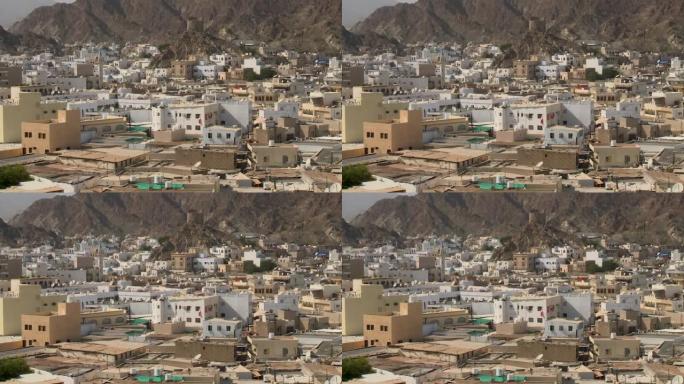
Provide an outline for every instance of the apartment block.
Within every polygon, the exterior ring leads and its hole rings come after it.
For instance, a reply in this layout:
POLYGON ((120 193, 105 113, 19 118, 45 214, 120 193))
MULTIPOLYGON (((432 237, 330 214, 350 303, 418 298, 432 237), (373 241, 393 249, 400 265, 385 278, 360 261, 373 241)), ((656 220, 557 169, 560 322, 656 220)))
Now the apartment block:
POLYGON ((410 342, 419 341, 423 339, 422 316, 422 303, 418 302, 400 303, 398 313, 367 314, 363 316, 363 329, 364 343, 366 347, 377 346, 388 346, 404 342, 410 342))
POLYGON ((18 279, 11 280, 11 286, 9 291, 3 293, 0 299, 0 336, 21 335, 21 316, 24 314, 47 313, 57 310, 58 303, 66 302, 66 296, 57 294, 45 295, 41 295, 41 287, 37 285, 22 284, 18 279))
POLYGON ((81 137, 80 114, 78 110, 60 110, 56 119, 39 121, 22 122, 22 148, 23 154, 40 154, 57 152, 62 150, 75 149, 79 148, 81 144, 81 137))
POLYGON ((80 329, 81 324, 80 309, 80 303, 75 302, 73 303, 59 303, 56 312, 45 313, 25 314, 21 316, 21 323, 22 329, 21 334, 24 346, 47 346, 62 342, 69 342, 79 340, 81 336, 80 329))
POLYGON ((22 92, 19 87, 12 87, 11 92, 11 98, 0 103, 0 143, 20 143, 22 138, 22 123, 25 121, 35 121, 56 118, 58 111, 66 109, 66 103, 60 102, 41 102, 41 97, 40 93, 30 92, 22 92))

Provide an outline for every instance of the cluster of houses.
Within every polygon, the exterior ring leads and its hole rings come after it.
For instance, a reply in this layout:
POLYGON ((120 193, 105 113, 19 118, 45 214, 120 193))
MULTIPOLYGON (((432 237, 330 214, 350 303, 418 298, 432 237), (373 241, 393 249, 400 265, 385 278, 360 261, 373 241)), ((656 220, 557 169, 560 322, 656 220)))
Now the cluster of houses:
POLYGON ((600 190, 678 192, 682 189, 682 135, 684 128, 683 82, 684 68, 680 59, 655 54, 613 49, 609 44, 546 55, 540 54, 521 60, 510 59, 498 46, 491 44, 467 44, 410 44, 403 55, 392 53, 344 55, 349 86, 342 108, 341 127, 344 165, 365 165, 375 179, 352 189, 359 192, 423 192, 520 190, 545 191, 576 190, 588 192, 600 190))

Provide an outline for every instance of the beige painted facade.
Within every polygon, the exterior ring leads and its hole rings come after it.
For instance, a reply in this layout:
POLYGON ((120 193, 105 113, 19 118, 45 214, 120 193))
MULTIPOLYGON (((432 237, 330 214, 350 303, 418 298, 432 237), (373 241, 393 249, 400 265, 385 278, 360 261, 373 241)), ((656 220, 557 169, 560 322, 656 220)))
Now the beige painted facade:
POLYGON ((343 336, 359 336, 363 334, 363 316, 369 314, 392 313, 399 310, 399 303, 408 302, 408 295, 402 295, 383 296, 383 286, 374 284, 363 284, 362 280, 358 279, 354 281, 353 293, 342 299, 342 332, 343 336))
POLYGON ((593 152, 592 160, 597 169, 617 168, 630 167, 639 167, 641 154, 640 146, 635 144, 617 144, 615 145, 589 145, 593 152))
POLYGON ((270 168, 281 168, 279 167, 290 168, 295 167, 299 162, 299 150, 297 146, 289 144, 280 144, 271 146, 265 145, 255 145, 250 147, 256 167, 259 169, 270 168))
POLYGON ((93 324, 97 329, 114 325, 122 325, 127 322, 128 316, 124 309, 111 308, 100 310, 81 312, 81 324, 93 324))
POLYGON ((21 126, 23 121, 32 121, 57 118, 57 111, 66 109, 66 103, 58 102, 41 103, 41 97, 40 93, 26 92, 22 92, 18 86, 11 89, 11 99, 0 104, 0 143, 17 143, 21 142, 21 126))
POLYGON ((363 124, 367 121, 378 121, 390 119, 395 119, 399 117, 399 111, 408 109, 408 103, 404 102, 384 102, 382 93, 363 92, 361 87, 355 87, 353 91, 354 95, 353 101, 342 106, 342 133, 343 143, 363 143, 363 124))
POLYGON ((64 149, 75 149, 80 147, 80 112, 77 110, 59 110, 57 119, 51 120, 24 122, 22 124, 22 146, 23 154, 41 154, 58 152, 64 149))
POLYGON ((25 314, 21 316, 22 328, 21 332, 24 346, 44 346, 51 345, 62 342, 70 342, 80 339, 80 302, 74 302, 72 303, 58 303, 57 312, 47 313, 25 314))
POLYGON ((364 150, 365 154, 371 154, 378 153, 382 154, 398 152, 404 150, 411 150, 423 147, 422 130, 422 110, 401 110, 399 120, 363 122, 363 134, 364 150))
POLYGON ((367 313, 363 318, 363 326, 364 344, 366 347, 377 346, 387 346, 407 342, 421 341, 423 338, 422 325, 423 321, 422 316, 422 302, 407 303, 400 303, 398 313, 389 313, 369 315, 367 313))
POLYGON ((295 360, 299 355, 299 345, 297 339, 293 337, 283 336, 282 337, 260 338, 256 337, 248 339, 251 345, 250 352, 257 362, 270 361, 295 360))
POLYGON ((21 284, 20 280, 11 280, 11 287, 9 292, 5 292, 0 299, 0 335, 4 336, 17 335, 21 335, 21 315, 35 313, 46 313, 57 310, 57 303, 66 302, 66 295, 41 295, 41 287, 36 285, 21 284))

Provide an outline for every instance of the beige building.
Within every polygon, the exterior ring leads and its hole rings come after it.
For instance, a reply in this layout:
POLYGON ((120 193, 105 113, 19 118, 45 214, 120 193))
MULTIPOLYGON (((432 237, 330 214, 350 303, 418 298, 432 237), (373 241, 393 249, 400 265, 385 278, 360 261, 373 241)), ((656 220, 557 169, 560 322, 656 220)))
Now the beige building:
POLYGON ((64 149, 75 149, 80 147, 80 114, 78 110, 60 110, 56 119, 52 120, 34 121, 22 123, 22 148, 23 154, 37 154, 52 153, 60 151, 64 149))
POLYGON ((47 313, 57 310, 57 303, 66 302, 66 295, 41 295, 41 286, 35 285, 21 284, 20 280, 15 279, 10 282, 10 291, 4 292, 0 299, 0 336, 21 335, 21 317, 23 314, 40 313, 47 313))
POLYGON ((92 136, 98 137, 105 135, 116 133, 123 133, 127 131, 128 127, 128 122, 126 118, 121 116, 104 116, 106 117, 88 118, 82 118, 80 124, 82 132, 91 132, 92 136))
POLYGON ((115 308, 108 308, 104 309, 81 312, 80 319, 81 317, 81 324, 90 324, 96 329, 100 329, 104 327, 109 327, 113 325, 121 325, 126 324, 128 317, 126 310, 115 308))
POLYGON ((519 253, 513 255, 513 264, 512 268, 514 271, 531 272, 535 271, 535 261, 536 255, 529 253, 519 253))
POLYGON ((598 338, 599 337, 590 339, 593 345, 593 354, 598 361, 632 360, 641 357, 641 344, 639 339, 631 337, 618 337, 598 338))
POLYGON ((0 143, 17 143, 21 142, 21 137, 22 123, 25 121, 34 121, 44 119, 52 119, 57 117, 57 111, 66 109, 66 104, 62 102, 56 102, 42 103, 40 93, 28 92, 22 92, 19 87, 12 87, 11 92, 11 98, 0 104, 0 143))
POLYGON ((528 60, 518 60, 514 62, 513 67, 514 78, 522 80, 536 80, 536 68, 538 63, 536 61, 528 60))
POLYGON ((80 327, 81 323, 80 314, 80 302, 74 302, 72 303, 59 303, 56 312, 46 313, 25 314, 21 316, 22 329, 21 333, 24 347, 29 346, 45 346, 63 342, 70 342, 80 339, 80 327))
POLYGON ((423 339, 422 326, 423 321, 422 316, 422 302, 407 303, 400 303, 398 313, 367 314, 363 316, 363 327, 364 343, 365 347, 378 346, 388 346, 406 342, 420 341, 423 339))
POLYGON ((391 119, 395 119, 399 117, 399 111, 408 109, 408 103, 402 102, 384 102, 382 93, 371 92, 364 92, 360 86, 353 89, 353 100, 349 103, 342 106, 342 133, 343 143, 359 143, 363 142, 363 123, 367 121, 379 121, 391 119))
POLYGON ((172 262, 171 269, 174 271, 188 272, 192 272, 194 259, 198 256, 193 253, 175 253, 171 255, 172 262))
POLYGON ((251 150, 254 164, 257 169, 272 168, 291 168, 296 167, 299 162, 299 150, 297 146, 289 144, 282 144, 278 145, 253 145, 249 146, 250 152, 251 150))
POLYGON ((363 134, 364 150, 365 154, 373 154, 378 153, 382 154, 422 148, 423 144, 422 131, 422 110, 401 110, 400 115, 398 120, 375 121, 371 122, 367 121, 363 123, 363 134))
POLYGON ((342 332, 343 336, 359 336, 363 334, 364 330, 363 320, 365 314, 371 314, 392 313, 399 310, 399 303, 408 302, 408 295, 399 295, 383 296, 383 286, 374 284, 363 284, 362 280, 357 279, 353 281, 353 291, 349 296, 342 298, 342 332))
POLYGON ((171 77, 176 79, 189 80, 193 80, 193 70, 195 65, 195 61, 185 60, 177 60, 172 62, 171 73, 171 77))
POLYGON ((286 336, 262 337, 249 337, 248 340, 251 344, 250 353, 256 362, 272 361, 291 360, 296 359, 299 355, 299 344, 297 338, 286 336))
POLYGON ((641 153, 640 146, 635 144, 615 144, 611 145, 589 145, 593 153, 592 158, 592 162, 597 169, 618 168, 623 168, 638 167, 640 163, 641 153))

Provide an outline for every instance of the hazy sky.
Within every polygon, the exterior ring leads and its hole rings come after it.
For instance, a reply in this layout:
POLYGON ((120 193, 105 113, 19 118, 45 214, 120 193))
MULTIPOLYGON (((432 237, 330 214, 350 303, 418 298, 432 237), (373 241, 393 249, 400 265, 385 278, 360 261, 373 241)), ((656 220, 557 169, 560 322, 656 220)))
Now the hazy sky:
POLYGON ((57 2, 72 2, 75 0, 0 0, 0 23, 4 28, 8 28, 15 22, 26 16, 34 9, 41 6, 51 5, 57 2))
POLYGON ((406 194, 371 193, 342 193, 342 217, 349 222, 357 216, 365 211, 377 202, 384 199, 392 199, 406 194))
MULTIPOLYGON (((53 198, 60 195, 58 194, 34 193, 0 193, 0 218, 8 222, 12 217, 26 209, 34 202, 42 199, 53 198)), ((1 2, 6 0, 0 0, 1 2)))
POLYGON ((394 5, 400 2, 406 2, 411 3, 417 0, 342 0, 342 7, 343 23, 348 29, 356 23, 362 20, 372 13, 376 9, 383 6, 389 6, 394 5))

